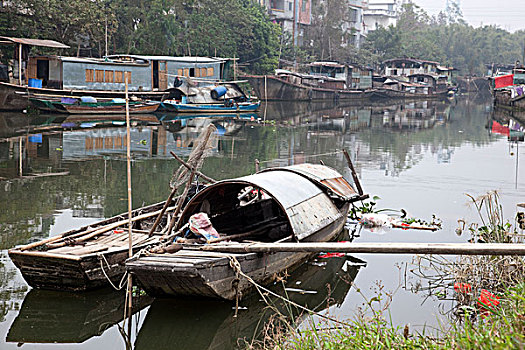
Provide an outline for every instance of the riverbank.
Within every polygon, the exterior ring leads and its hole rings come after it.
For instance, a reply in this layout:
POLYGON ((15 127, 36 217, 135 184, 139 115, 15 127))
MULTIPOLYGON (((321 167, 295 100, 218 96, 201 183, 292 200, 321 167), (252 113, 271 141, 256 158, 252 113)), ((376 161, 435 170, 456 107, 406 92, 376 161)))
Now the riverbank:
MULTIPOLYGON (((412 332, 409 326, 393 326, 388 320, 388 314, 374 311, 372 317, 359 316, 343 325, 335 327, 325 328, 323 324, 315 324, 305 330, 296 331, 292 333, 282 333, 282 328, 276 328, 277 332, 266 338, 262 348, 303 350, 312 349, 400 349, 521 349, 525 346, 525 283, 508 288, 501 299, 498 310, 493 312, 474 314, 467 314, 462 318, 463 323, 455 324, 447 330, 439 330, 440 334, 437 336, 423 332, 412 332)), ((370 299, 371 310, 374 301, 370 299)))

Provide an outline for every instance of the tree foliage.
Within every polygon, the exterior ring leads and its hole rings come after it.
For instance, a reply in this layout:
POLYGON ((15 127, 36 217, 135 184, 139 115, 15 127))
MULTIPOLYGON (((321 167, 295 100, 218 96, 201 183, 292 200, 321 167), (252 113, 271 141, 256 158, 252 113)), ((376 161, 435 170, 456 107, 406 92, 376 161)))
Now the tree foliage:
POLYGON ((165 55, 180 55, 237 57, 242 62, 247 62, 253 72, 263 73, 271 71, 276 67, 279 48, 280 28, 269 20, 267 13, 258 3, 250 0, 232 0, 219 2, 215 0, 19 0, 5 3, 0 12, 0 32, 4 35, 51 39, 66 43, 72 47, 69 54, 77 54, 80 46, 89 46, 88 55, 103 56, 105 49, 105 33, 107 27, 109 42, 109 53, 165 55))

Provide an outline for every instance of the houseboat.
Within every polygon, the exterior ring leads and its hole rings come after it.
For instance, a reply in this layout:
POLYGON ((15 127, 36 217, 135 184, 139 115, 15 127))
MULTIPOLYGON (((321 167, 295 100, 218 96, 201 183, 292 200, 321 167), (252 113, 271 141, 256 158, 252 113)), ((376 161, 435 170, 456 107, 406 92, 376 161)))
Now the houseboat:
POLYGON ((232 254, 225 251, 207 252, 200 249, 204 246, 226 241, 239 242, 244 245, 253 242, 324 242, 334 240, 343 228, 351 203, 369 197, 359 193, 334 169, 318 164, 300 164, 291 166, 266 169, 253 175, 218 182, 205 188, 189 201, 182 213, 177 228, 176 244, 171 244, 172 236, 166 248, 136 255, 125 263, 127 270, 136 277, 139 284, 150 296, 195 296, 231 300, 244 295, 254 286, 245 278, 240 279, 233 263, 237 264, 241 270, 257 283, 267 283, 286 270, 292 271, 312 254, 299 252, 251 253, 232 254), (191 239, 195 233, 201 238, 191 239))
POLYGON ((495 105, 499 107, 521 111, 525 111, 525 66, 521 65, 516 65, 511 74, 507 74, 490 78, 491 88, 493 95, 495 105))
POLYGON ((257 76, 249 75, 244 77, 249 81, 255 92, 262 100, 287 101, 309 101, 332 100, 361 100, 366 99, 372 96, 372 69, 355 65, 342 64, 335 62, 314 62, 309 65, 309 73, 300 73, 282 69, 276 70, 275 75, 261 76, 257 76))
POLYGON ((71 96, 75 97, 90 96, 97 98, 123 98, 125 94, 125 83, 124 78, 127 72, 128 80, 128 89, 131 96, 148 100, 161 100, 165 95, 165 91, 170 87, 175 76, 193 77, 203 80, 216 81, 224 78, 224 74, 231 59, 200 57, 183 57, 132 55, 112 55, 101 58, 91 58, 48 55, 44 56, 29 56, 29 50, 30 46, 41 46, 61 49, 70 48, 56 41, 0 37, 0 43, 9 43, 18 45, 19 53, 14 62, 11 75, 7 81, 0 82, 0 110, 22 110, 27 108, 29 104, 28 97, 35 95, 71 96))
POLYGON ((401 98, 405 99, 420 98, 445 98, 452 87, 452 79, 455 68, 442 66, 437 62, 432 61, 408 58, 400 58, 384 61, 382 64, 382 75, 374 77, 373 81, 373 85, 376 90, 374 98, 401 98))

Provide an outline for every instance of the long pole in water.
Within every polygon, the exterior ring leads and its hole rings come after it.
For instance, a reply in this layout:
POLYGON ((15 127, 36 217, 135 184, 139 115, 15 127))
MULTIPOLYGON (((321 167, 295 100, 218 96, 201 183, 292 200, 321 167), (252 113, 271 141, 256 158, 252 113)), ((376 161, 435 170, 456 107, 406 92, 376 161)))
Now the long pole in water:
POLYGON ((18 71, 19 77, 19 85, 22 86, 22 51, 23 53, 22 46, 24 44, 20 43, 19 46, 18 59, 19 57, 18 63, 19 73, 18 71))
MULTIPOLYGON (((132 199, 131 176, 131 152, 130 129, 129 101, 128 90, 128 84, 129 74, 127 71, 125 74, 125 90, 126 112, 126 121, 127 143, 126 147, 127 149, 127 177, 128 199, 128 230, 129 252, 129 257, 132 257, 133 253, 132 248, 132 199)), ((128 287, 127 292, 128 308, 129 326, 131 326, 132 293, 132 279, 131 274, 128 274, 128 287)))

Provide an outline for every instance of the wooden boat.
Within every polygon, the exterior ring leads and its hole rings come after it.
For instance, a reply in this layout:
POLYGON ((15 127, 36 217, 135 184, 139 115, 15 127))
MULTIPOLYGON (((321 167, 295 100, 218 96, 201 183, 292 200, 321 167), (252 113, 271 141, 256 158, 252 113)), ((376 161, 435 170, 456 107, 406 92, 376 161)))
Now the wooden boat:
MULTIPOLYGON (((87 290, 109 285, 108 278, 117 286, 125 272, 124 262, 129 253, 127 212, 126 213, 37 242, 13 248, 8 251, 10 258, 22 274, 27 283, 34 288, 77 291, 87 290)), ((134 253, 159 242, 159 235, 149 236, 147 229, 152 225, 164 203, 159 203, 133 210, 133 229, 132 240, 134 253)))
POLYGON ((217 113, 221 114, 228 113, 240 113, 253 112, 257 111, 260 106, 260 102, 244 102, 228 104, 223 103, 217 104, 187 104, 175 102, 171 100, 166 100, 168 101, 163 101, 163 106, 169 111, 180 113, 217 113))
MULTIPOLYGON (((350 203, 368 197, 357 194, 350 184, 336 171, 324 165, 302 164, 283 168, 269 169, 250 176, 221 181, 207 187, 192 198, 181 215, 179 229, 195 214, 206 209, 214 228, 224 236, 218 240, 232 239, 265 242, 299 241, 306 242, 323 242, 333 240, 341 231, 346 220, 350 203), (245 204, 241 199, 248 193, 256 193, 255 197, 245 204)), ((184 245, 184 249, 174 253, 157 254, 153 253, 133 257, 126 262, 126 269, 133 274, 141 287, 151 296, 168 296, 189 295, 232 300, 248 291, 253 285, 244 278, 240 278, 230 264, 235 261, 239 263, 240 269, 258 283, 270 282, 279 272, 296 267, 307 259, 310 253, 299 253, 231 254, 220 252, 205 252, 199 249, 199 245, 184 245)))
POLYGON ((255 112, 260 107, 260 101, 253 100, 245 94, 236 82, 219 82, 211 84, 210 82, 184 78, 181 78, 175 82, 177 86, 169 90, 170 94, 168 99, 163 100, 162 107, 168 111, 180 113, 230 113, 255 112))
POLYGON ((373 89, 355 89, 331 88, 309 85, 302 83, 303 78, 290 79, 291 75, 277 75, 261 76, 249 75, 244 77, 249 81, 255 92, 262 100, 277 101, 319 101, 326 100, 331 101, 336 100, 366 100, 373 96, 373 89))
MULTIPOLYGON (((44 112, 75 114, 126 114, 126 103, 121 99, 117 100, 113 99, 93 99, 92 102, 84 102, 80 99, 72 98, 51 99, 30 97, 29 100, 34 107, 44 112)), ((148 101, 129 101, 129 114, 146 114, 156 112, 160 105, 160 102, 148 101)))

